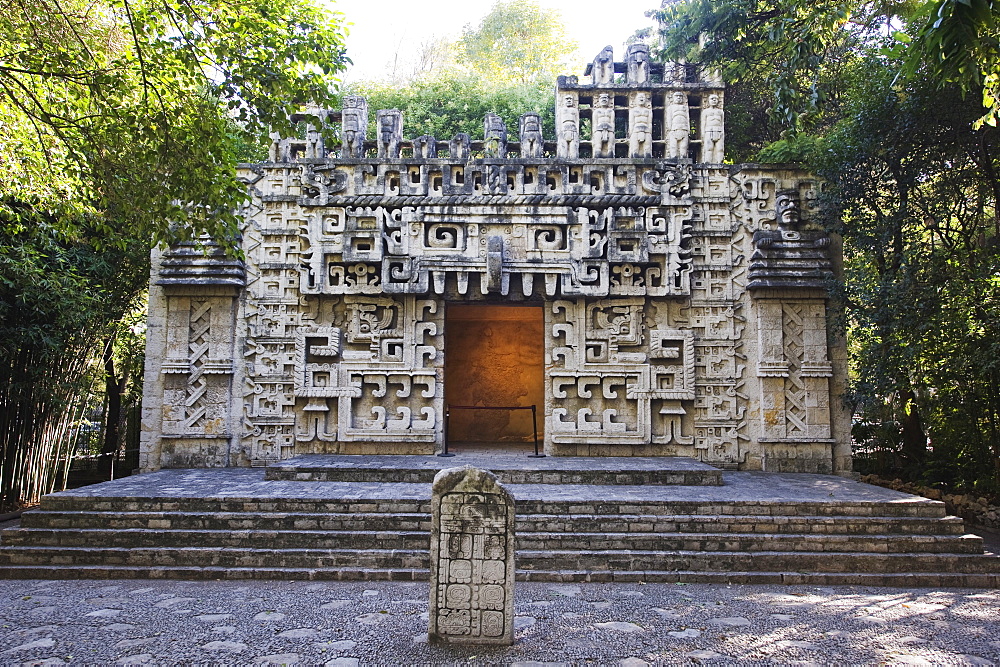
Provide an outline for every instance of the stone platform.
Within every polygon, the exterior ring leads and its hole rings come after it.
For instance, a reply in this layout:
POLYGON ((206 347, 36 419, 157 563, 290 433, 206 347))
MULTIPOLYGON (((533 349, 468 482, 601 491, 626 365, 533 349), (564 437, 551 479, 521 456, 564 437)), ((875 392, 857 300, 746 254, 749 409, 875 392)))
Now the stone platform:
MULTIPOLYGON (((721 472, 723 485, 508 484, 516 505, 516 578, 537 581, 625 581, 727 583, 803 583, 919 586, 1000 586, 1000 558, 984 552, 981 538, 966 533, 960 518, 947 516, 942 503, 833 476, 750 472, 721 472)), ((164 470, 45 496, 39 509, 23 514, 21 528, 0 533, 0 578, 348 579, 363 580, 426 580, 429 573, 430 484, 413 482, 268 480, 263 469, 164 470)), ((459 466, 467 461, 462 456, 438 460, 459 466)), ((370 467, 360 466, 358 476, 368 476, 370 467)))
POLYGON ((494 450, 466 449, 452 457, 387 455, 307 455, 295 457, 267 466, 265 480, 314 481, 334 482, 338 481, 431 483, 439 470, 465 464, 491 470, 503 484, 658 485, 715 486, 723 484, 722 470, 686 457, 528 457, 528 450, 515 453, 494 450))

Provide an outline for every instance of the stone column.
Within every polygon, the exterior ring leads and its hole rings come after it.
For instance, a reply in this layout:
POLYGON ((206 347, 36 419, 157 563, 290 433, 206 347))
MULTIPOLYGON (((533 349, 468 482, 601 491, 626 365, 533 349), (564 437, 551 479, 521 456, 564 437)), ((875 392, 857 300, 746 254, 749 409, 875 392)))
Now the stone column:
POLYGON ((514 526, 514 499, 491 472, 468 466, 441 470, 433 481, 430 577, 429 640, 436 642, 462 644, 487 644, 508 645, 513 642, 514 526))

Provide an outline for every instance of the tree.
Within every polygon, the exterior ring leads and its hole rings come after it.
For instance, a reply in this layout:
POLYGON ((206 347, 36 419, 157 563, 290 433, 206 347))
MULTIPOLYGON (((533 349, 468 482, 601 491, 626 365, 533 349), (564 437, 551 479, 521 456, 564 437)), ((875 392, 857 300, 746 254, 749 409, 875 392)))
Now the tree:
POLYGON ((96 3, 83 0, 18 1, 0 16, 0 126, 4 175, 1 193, 62 212, 61 221, 71 233, 81 211, 90 212, 104 243, 118 238, 126 211, 129 234, 152 233, 157 241, 207 230, 224 239, 236 231, 235 211, 244 191, 235 178, 232 156, 234 133, 259 142, 269 125, 289 130, 288 115, 306 102, 327 103, 336 93, 333 75, 346 62, 342 36, 335 17, 300 0, 193 0, 111 0, 96 3))
MULTIPOLYGON (((307 102, 328 104, 337 93, 335 75, 346 61, 338 17, 300 0, 194 0, 155 2, 147 0, 16 0, 0 14, 0 507, 29 502, 56 486, 65 469, 80 416, 104 395, 110 406, 128 386, 121 363, 133 355, 123 354, 121 320, 141 306, 151 243, 188 238, 207 232, 226 244, 235 240, 245 190, 235 176, 236 154, 261 144, 269 126, 291 132, 289 113, 307 102)), ((104 410, 110 449, 114 422, 104 410)))
MULTIPOLYGON (((989 0, 914 0, 886 3, 867 3, 856 0, 829 0, 824 2, 743 0, 680 0, 651 13, 659 21, 660 52, 667 57, 687 57, 693 61, 723 65, 730 81, 752 71, 764 73, 774 93, 773 111, 792 132, 830 99, 822 80, 831 81, 828 70, 861 45, 878 43, 888 38, 895 40, 894 67, 906 76, 928 77, 938 88, 949 87, 980 97, 986 110, 981 119, 994 125, 1000 102, 1000 3, 989 0)), ((893 46, 882 44, 887 51, 893 46)))
POLYGON ((476 28, 467 25, 457 45, 457 62, 469 67, 479 75, 495 82, 525 84, 542 79, 552 79, 561 72, 566 57, 576 51, 577 45, 568 38, 557 12, 541 8, 532 0, 511 0, 507 2, 497 2, 476 28))
POLYGON ((531 84, 500 86, 460 72, 448 72, 437 76, 419 78, 404 86, 368 83, 350 86, 349 92, 365 96, 371 109, 383 109, 396 108, 404 110, 404 135, 408 140, 427 134, 440 139, 449 139, 459 133, 467 133, 474 139, 482 138, 484 119, 487 112, 497 113, 506 122, 509 136, 516 136, 520 114, 538 112, 542 117, 543 130, 546 136, 554 136, 554 110, 552 106, 552 81, 542 81, 531 84))
POLYGON ((404 137, 410 140, 425 134, 446 140, 464 132, 474 139, 482 138, 484 116, 490 112, 498 114, 506 123, 509 136, 517 136, 519 116, 529 112, 540 113, 544 135, 554 137, 554 111, 551 97, 556 75, 564 72, 564 57, 576 51, 576 44, 567 38, 558 13, 541 8, 532 0, 512 0, 508 2, 497 2, 476 28, 466 26, 461 39, 456 43, 433 37, 423 44, 422 52, 411 75, 402 80, 395 77, 389 82, 363 82, 350 85, 346 92, 366 97, 371 109, 399 108, 404 111, 404 137))
MULTIPOLYGON (((1000 378, 994 332, 1000 321, 1000 218, 997 211, 1000 198, 1000 136, 988 123, 997 105, 988 88, 996 30, 992 4, 933 2, 867 4, 838 0, 828 3, 687 0, 660 11, 660 57, 721 63, 739 86, 761 85, 770 93, 771 121, 736 137, 732 152, 765 161, 802 161, 826 180, 824 199, 827 225, 844 235, 845 282, 838 296, 845 307, 854 382, 849 397, 859 417, 859 463, 872 466, 871 453, 880 453, 879 471, 1000 494, 1000 378)), ((759 110, 744 96, 727 97, 728 114, 751 116, 759 110)))

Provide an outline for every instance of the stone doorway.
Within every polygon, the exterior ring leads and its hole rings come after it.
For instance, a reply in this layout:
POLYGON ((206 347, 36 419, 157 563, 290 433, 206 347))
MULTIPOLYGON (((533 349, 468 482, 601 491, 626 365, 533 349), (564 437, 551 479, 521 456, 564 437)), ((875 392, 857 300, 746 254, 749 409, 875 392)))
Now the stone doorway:
MULTIPOLYGON (((445 405, 487 407, 536 405, 539 448, 544 440, 544 319, 542 305, 495 305, 449 304, 445 316, 445 405)), ((451 410, 448 435, 449 447, 453 449, 494 449, 519 450, 534 446, 531 410, 451 410)))

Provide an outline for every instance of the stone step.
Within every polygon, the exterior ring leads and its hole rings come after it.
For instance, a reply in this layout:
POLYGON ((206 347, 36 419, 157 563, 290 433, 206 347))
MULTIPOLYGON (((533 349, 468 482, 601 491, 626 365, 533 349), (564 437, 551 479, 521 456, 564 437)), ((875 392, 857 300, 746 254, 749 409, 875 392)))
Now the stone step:
POLYGON ((90 545, 119 548, 166 548, 182 545, 188 547, 251 548, 265 546, 270 549, 351 549, 358 550, 381 549, 427 550, 429 546, 429 531, 372 531, 288 530, 284 531, 266 530, 160 530, 144 528, 134 529, 81 529, 73 530, 22 528, 3 531, 0 535, 0 543, 4 546, 56 546, 79 547, 90 545))
POLYGON ((389 581, 428 581, 430 571, 425 568, 398 568, 342 567, 325 569, 276 567, 268 565, 253 567, 174 566, 170 567, 123 565, 6 565, 0 568, 0 579, 159 579, 182 580, 296 580, 389 581))
POLYGON ((956 516, 935 517, 807 516, 734 516, 696 515, 617 515, 613 516, 536 514, 517 516, 517 532, 611 533, 615 534, 635 532, 676 533, 704 533, 709 532, 730 533, 795 534, 849 534, 872 535, 897 534, 930 535, 961 535, 965 533, 964 521, 956 516))
POLYGON ((534 484, 643 485, 718 486, 723 485, 722 470, 687 457, 556 457, 530 458, 524 455, 486 455, 464 451, 457 457, 406 456, 303 455, 268 465, 265 472, 265 481, 363 482, 370 483, 430 483, 441 469, 466 465, 491 470, 503 484, 534 484))
MULTIPOLYGON (((575 571, 517 570, 515 580, 543 582, 623 582, 733 584, 838 585, 901 587, 937 587, 1000 588, 1000 574, 988 573, 924 572, 898 574, 855 572, 836 573, 822 572, 749 571, 743 572, 668 571, 652 570, 638 572, 602 571, 575 571)), ((265 567, 246 568, 212 567, 175 567, 171 568, 100 565, 47 566, 26 565, 0 567, 0 579, 84 579, 107 580, 131 579, 216 580, 300 580, 385 581, 425 581, 430 577, 427 569, 406 569, 346 568, 326 569, 265 567)))
MULTIPOLYGON (((973 535, 945 536, 923 535, 834 535, 738 533, 567 533, 555 532, 543 533, 521 532, 517 536, 519 548, 544 550, 601 549, 736 551, 763 549, 774 551, 848 551, 890 553, 919 552, 982 553, 982 539, 973 535)), ((125 529, 77 529, 73 530, 22 528, 2 532, 0 540, 4 546, 82 546, 90 544, 121 548, 185 546, 252 547, 266 545, 271 549, 325 548, 378 549, 422 549, 428 546, 428 531, 238 530, 125 529)))
POLYGON ((809 517, 908 517, 941 518, 946 516, 944 503, 929 501, 906 503, 840 501, 818 502, 749 501, 745 500, 733 501, 639 500, 560 500, 525 498, 516 495, 515 486, 516 510, 520 515, 599 515, 619 518, 638 514, 656 516, 715 515, 724 520, 731 516, 788 517, 796 516, 809 517))
MULTIPOLYGON (((922 535, 781 535, 750 533, 541 533, 521 532, 516 537, 519 550, 584 550, 731 551, 799 551, 889 553, 982 553, 982 539, 974 535, 944 536, 922 535)), ((80 547, 90 545, 118 548, 166 548, 182 545, 188 547, 253 548, 265 545, 270 549, 289 549, 424 550, 429 549, 429 531, 237 530, 122 529, 57 529, 21 528, 0 532, 0 542, 4 547, 49 546, 80 547)))
POLYGON ((605 571, 573 571, 517 570, 517 581, 577 583, 582 582, 602 582, 716 584, 749 584, 869 586, 911 588, 927 587, 1000 588, 1000 574, 991 573, 922 572, 906 573, 856 572, 816 572, 756 571, 708 572, 700 570, 678 571, 649 570, 639 572, 605 571))
POLYGON ((361 530, 386 531, 430 531, 431 514, 417 513, 301 513, 279 512, 264 514, 249 512, 122 512, 58 511, 35 510, 23 513, 20 524, 22 528, 71 529, 151 529, 226 530, 322 530, 344 531, 361 530))
MULTIPOLYGON (((930 572, 1000 575, 1000 559, 987 555, 953 554, 886 554, 831 552, 732 552, 596 550, 590 551, 518 550, 516 565, 520 570, 555 572, 615 572, 640 573, 652 571, 846 573, 900 574, 930 572)), ((179 568, 284 568, 311 570, 352 568, 362 570, 427 570, 428 552, 412 550, 288 549, 284 550, 201 547, 159 548, 53 547, 6 547, 0 551, 0 571, 13 567, 59 568, 92 566, 145 568, 174 571, 179 568)))
MULTIPOLYGON (((796 534, 875 534, 960 535, 964 533, 964 522, 958 517, 945 517, 791 516, 644 515, 640 514, 610 516, 550 514, 521 514, 516 519, 516 532, 626 533, 630 532, 697 533, 714 532, 796 534)), ((430 515, 425 513, 354 513, 278 512, 266 514, 251 512, 135 512, 55 511, 33 510, 22 514, 21 523, 22 528, 124 529, 255 530, 359 530, 430 531, 430 515)))
POLYGON ((684 570, 718 572, 747 571, 811 572, 900 573, 940 572, 1000 574, 1000 558, 990 555, 972 554, 805 552, 757 551, 751 552, 647 551, 594 550, 589 552, 545 550, 519 550, 517 566, 525 570, 568 571, 623 571, 630 572, 684 570))
POLYGON ((620 552, 624 550, 645 551, 751 552, 756 551, 789 552, 918 553, 983 554, 983 539, 975 535, 940 536, 936 535, 831 535, 789 534, 785 535, 742 533, 621 533, 612 535, 599 533, 522 533, 517 536, 517 545, 519 550, 543 550, 576 551, 600 550, 620 552))
MULTIPOLYGON (((644 497, 636 490, 637 498, 620 498, 594 497, 593 486, 577 493, 566 491, 573 488, 548 485, 528 485, 525 489, 513 484, 510 489, 516 500, 517 516, 541 514, 562 516, 577 515, 603 515, 621 518, 634 515, 665 516, 709 515, 723 517, 739 516, 782 517, 800 516, 839 517, 909 517, 942 518, 946 516, 944 503, 919 499, 908 502, 855 501, 821 501, 681 500, 644 497)), ((430 514, 430 501, 393 498, 387 496, 364 499, 342 498, 218 498, 212 497, 142 498, 110 496, 51 495, 43 498, 40 509, 46 511, 110 512, 239 512, 260 514, 285 513, 361 514, 368 513, 399 514, 430 514)), ((622 488, 606 487, 621 492, 622 488)), ((637 487, 647 491, 652 487, 637 487)))
POLYGON ((394 498, 390 493, 382 498, 325 498, 291 497, 260 498, 244 497, 136 497, 57 494, 42 497, 39 510, 46 511, 87 512, 187 512, 208 513, 223 512, 260 514, 287 513, 356 514, 372 513, 391 514, 407 514, 418 513, 430 516, 431 507, 429 498, 417 500, 394 498))
POLYGON ((130 547, 50 546, 11 546, 0 549, 0 567, 45 564, 56 566, 73 566, 90 565, 171 568, 182 567, 263 568, 273 567, 307 569, 340 568, 385 569, 428 569, 429 551, 427 547, 417 550, 393 549, 280 549, 225 547, 130 547))

